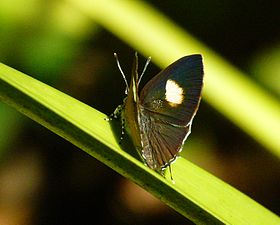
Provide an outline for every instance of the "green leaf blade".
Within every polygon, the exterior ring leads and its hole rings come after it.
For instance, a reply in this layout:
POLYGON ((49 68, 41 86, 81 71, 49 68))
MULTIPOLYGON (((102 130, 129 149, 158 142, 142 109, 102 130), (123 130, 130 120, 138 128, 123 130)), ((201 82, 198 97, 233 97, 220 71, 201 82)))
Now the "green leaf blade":
POLYGON ((110 123, 104 120, 105 115, 77 100, 55 89, 32 78, 7 66, 0 64, 0 99, 14 107, 19 111, 72 143, 126 177, 132 180, 159 198, 180 213, 198 224, 279 224, 280 220, 277 216, 245 195, 216 178, 212 175, 180 157, 172 166, 174 176, 175 184, 151 170, 142 163, 121 149, 113 133, 110 123))

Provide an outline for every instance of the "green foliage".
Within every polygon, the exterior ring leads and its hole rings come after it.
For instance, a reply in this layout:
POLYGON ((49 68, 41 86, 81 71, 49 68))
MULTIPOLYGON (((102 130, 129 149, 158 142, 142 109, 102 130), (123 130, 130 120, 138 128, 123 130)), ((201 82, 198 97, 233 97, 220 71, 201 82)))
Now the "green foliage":
POLYGON ((164 202, 188 218, 199 224, 276 224, 280 222, 278 217, 245 195, 203 170, 194 165, 180 157, 172 167, 174 175, 175 184, 170 181, 167 174, 165 179, 154 171, 151 170, 142 163, 120 148, 109 123, 104 120, 106 116, 98 111, 55 89, 7 66, 0 64, 0 99, 4 102, 14 107, 19 111, 64 138, 110 167, 141 186, 159 198, 164 202))
MULTIPOLYGON (((0 63, 0 99, 24 114, 72 143, 129 179, 140 185, 186 217, 199 224, 280 224, 280 219, 262 206, 222 181, 184 159, 180 157, 172 166, 175 185, 170 181, 167 173, 165 179, 150 169, 126 152, 131 150, 131 146, 121 148, 112 127, 118 128, 118 124, 106 122, 104 114, 32 78, 0 63)), ((242 72, 232 66, 222 58, 192 37, 185 31, 178 27, 156 11, 142 2, 133 1, 101 0, 90 1, 80 0, 68 0, 65 4, 72 9, 77 8, 88 17, 126 42, 141 53, 152 56, 154 62, 163 67, 182 56, 194 53, 203 54, 205 66, 205 84, 203 98, 224 115, 274 154, 280 156, 279 132, 280 128, 280 109, 279 102, 246 77, 242 72)), ((88 19, 84 24, 88 30, 88 19)), ((66 27, 72 26, 70 22, 66 27)))

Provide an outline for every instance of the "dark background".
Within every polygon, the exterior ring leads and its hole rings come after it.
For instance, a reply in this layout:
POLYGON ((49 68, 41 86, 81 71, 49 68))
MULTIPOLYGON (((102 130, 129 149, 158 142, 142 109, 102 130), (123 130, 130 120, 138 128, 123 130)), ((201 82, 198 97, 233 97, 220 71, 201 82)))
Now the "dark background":
MULTIPOLYGON (((112 170, 61 138, 1 103, 0 108, 0 224, 66 224, 70 225, 79 224, 193 224, 173 210, 165 206, 156 199, 112 170)), ((125 73, 130 74, 134 50, 110 33, 94 24, 86 17, 81 19, 85 25, 74 33, 59 28, 54 22, 55 14, 60 1, 39 1, 2 0, 0 4, 0 61, 40 80, 80 100, 109 115, 123 99, 125 86, 114 59, 113 52, 117 51, 125 73)), ((186 1, 181 0, 171 1, 154 0, 149 3, 249 75, 255 81, 278 99, 280 95, 280 65, 274 62, 280 62, 280 18, 278 1, 186 1), (279 77, 279 83, 273 81, 275 77, 279 77)), ((234 186, 277 214, 280 215, 280 171, 279 160, 204 101, 202 101, 199 111, 194 121, 192 133, 181 155, 234 186)), ((160 69, 151 63, 148 69, 144 82, 157 73, 160 69)), ((145 59, 140 56, 140 62, 144 65, 145 59)))

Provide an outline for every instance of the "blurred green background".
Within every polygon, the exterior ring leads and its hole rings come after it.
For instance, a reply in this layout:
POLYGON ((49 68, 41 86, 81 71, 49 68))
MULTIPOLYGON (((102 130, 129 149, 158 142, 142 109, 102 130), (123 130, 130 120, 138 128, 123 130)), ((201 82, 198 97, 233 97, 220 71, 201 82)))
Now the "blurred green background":
MULTIPOLYGON (((27 224, 142 224, 193 224, 180 215, 162 204, 156 199, 82 151, 0 102, 0 225, 27 224)), ((113 55, 114 51, 118 53, 125 73, 129 74, 135 50, 95 23, 66 1, 20 0, 0 0, 0 61, 14 68, 32 76, 80 100, 109 115, 123 99, 125 86, 117 67, 113 55)), ((209 46, 233 64, 250 75, 253 80, 278 99, 280 95, 280 18, 278 1, 185 1, 181 0, 171 1, 151 0, 149 4, 209 46)), ((280 167, 279 160, 213 108, 202 100, 200 108, 193 125, 193 131, 181 155, 234 186, 277 214, 280 215, 280 167)), ((159 68, 151 63, 144 79, 144 83, 158 72, 159 68)), ((140 56, 140 63, 144 64, 145 58, 140 56)))

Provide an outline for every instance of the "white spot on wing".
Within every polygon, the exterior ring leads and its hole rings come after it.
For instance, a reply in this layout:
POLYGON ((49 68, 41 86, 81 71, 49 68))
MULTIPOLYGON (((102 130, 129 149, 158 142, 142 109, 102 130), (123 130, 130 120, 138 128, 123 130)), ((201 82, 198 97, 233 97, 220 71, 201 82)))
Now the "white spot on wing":
POLYGON ((184 98, 184 92, 183 88, 178 85, 174 80, 169 79, 167 81, 165 89, 166 89, 165 96, 165 100, 173 107, 177 106, 175 105, 179 105, 183 102, 184 98))

